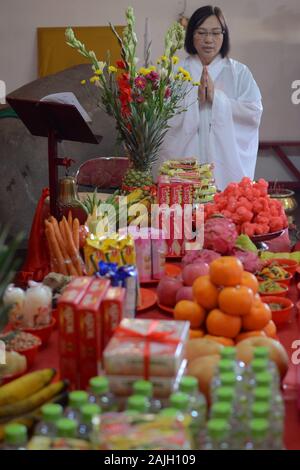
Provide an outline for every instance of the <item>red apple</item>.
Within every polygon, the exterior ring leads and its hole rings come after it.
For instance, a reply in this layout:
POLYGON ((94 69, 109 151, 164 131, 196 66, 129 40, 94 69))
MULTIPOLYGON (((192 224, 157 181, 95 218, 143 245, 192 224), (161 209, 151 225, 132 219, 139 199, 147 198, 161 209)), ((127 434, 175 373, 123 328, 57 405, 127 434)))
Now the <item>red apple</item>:
POLYGON ((192 301, 194 300, 193 297, 192 287, 190 286, 182 286, 178 291, 176 297, 176 303, 180 301, 181 300, 188 300, 192 301))
POLYGON ((184 267, 182 274, 183 281, 185 286, 192 286, 194 282, 197 278, 201 276, 206 275, 209 273, 209 266, 207 263, 203 262, 199 262, 199 263, 190 264, 184 267))
POLYGON ((158 285, 157 290, 157 294, 159 302, 163 305, 170 307, 174 307, 176 303, 176 297, 177 293, 182 286, 182 282, 178 279, 166 276, 161 279, 158 285))

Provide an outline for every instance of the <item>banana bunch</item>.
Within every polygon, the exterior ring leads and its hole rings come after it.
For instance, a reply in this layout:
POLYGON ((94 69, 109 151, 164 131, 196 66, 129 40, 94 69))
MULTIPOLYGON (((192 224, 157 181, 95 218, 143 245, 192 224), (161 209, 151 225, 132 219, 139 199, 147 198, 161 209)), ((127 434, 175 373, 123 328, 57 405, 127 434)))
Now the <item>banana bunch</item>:
POLYGON ((3 426, 9 422, 21 422, 29 426, 33 423, 34 417, 39 411, 40 407, 47 402, 57 399, 67 387, 66 381, 60 381, 51 383, 56 373, 55 369, 43 369, 25 375, 11 382, 0 387, 0 438, 3 430, 3 426))

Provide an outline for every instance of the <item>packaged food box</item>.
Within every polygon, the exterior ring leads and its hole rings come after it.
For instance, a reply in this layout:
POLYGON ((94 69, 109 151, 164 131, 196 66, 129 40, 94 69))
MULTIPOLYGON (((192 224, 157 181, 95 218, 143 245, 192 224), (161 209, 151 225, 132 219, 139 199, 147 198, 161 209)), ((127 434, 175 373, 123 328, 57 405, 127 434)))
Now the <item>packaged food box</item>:
POLYGON ((42 436, 33 436, 27 445, 27 450, 91 450, 92 448, 91 444, 84 440, 73 438, 60 438, 58 437, 54 438, 42 436))
MULTIPOLYGON (((149 379, 153 386, 153 391, 154 397, 159 398, 168 398, 170 394, 177 391, 182 377, 184 374, 186 369, 187 361, 183 360, 176 377, 154 377, 150 376, 149 379)), ((111 375, 107 377, 110 384, 110 389, 114 394, 118 396, 124 397, 130 396, 133 392, 133 383, 142 378, 139 376, 131 376, 111 375)))
POLYGON ((182 419, 157 415, 131 415, 124 413, 106 413, 101 416, 99 435, 99 449, 104 450, 186 450, 192 449, 191 438, 189 428, 191 422, 191 418, 187 416, 182 419))
POLYGON ((124 314, 124 310, 126 291, 123 287, 110 287, 107 291, 103 300, 101 308, 102 332, 102 344, 101 346, 103 351, 112 337, 115 330, 118 326, 123 318, 124 314))
POLYGON ((98 372, 98 364, 102 357, 102 325, 101 304, 105 296, 110 285, 110 281, 106 279, 93 279, 81 301, 77 306, 76 313, 77 317, 78 331, 79 357, 79 385, 80 389, 85 389, 88 385, 90 378, 96 376, 98 372))
POLYGON ((78 379, 79 345, 78 329, 76 311, 77 307, 84 296, 89 286, 94 279, 90 277, 78 277, 71 282, 65 289, 63 293, 59 298, 57 304, 59 319, 59 344, 60 372, 62 377, 69 380, 71 389, 79 386, 78 379))
POLYGON ((143 376, 145 378, 152 376, 172 377, 176 376, 181 365, 184 355, 185 344, 188 338, 190 322, 181 321, 155 320, 140 319, 123 319, 103 353, 105 371, 107 375, 143 376))

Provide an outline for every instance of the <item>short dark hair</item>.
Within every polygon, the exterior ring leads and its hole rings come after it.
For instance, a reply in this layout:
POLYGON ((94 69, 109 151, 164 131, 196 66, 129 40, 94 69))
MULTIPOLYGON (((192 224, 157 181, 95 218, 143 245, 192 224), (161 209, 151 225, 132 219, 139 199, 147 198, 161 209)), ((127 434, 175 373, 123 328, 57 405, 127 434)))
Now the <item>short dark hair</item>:
POLYGON ((185 49, 187 53, 193 55, 197 54, 193 41, 194 32, 205 20, 211 16, 215 16, 217 17, 224 32, 223 43, 220 52, 223 58, 229 54, 230 48, 230 43, 229 32, 223 13, 219 7, 214 7, 209 5, 200 8, 195 11, 189 20, 186 33, 185 42, 185 49))

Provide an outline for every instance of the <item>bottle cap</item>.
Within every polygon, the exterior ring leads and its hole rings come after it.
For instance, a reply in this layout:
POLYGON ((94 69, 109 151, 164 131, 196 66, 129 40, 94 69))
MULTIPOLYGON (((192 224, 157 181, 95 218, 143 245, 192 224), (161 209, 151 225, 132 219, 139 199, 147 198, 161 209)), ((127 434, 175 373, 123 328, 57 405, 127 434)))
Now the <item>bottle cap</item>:
POLYGON ((235 373, 233 372, 228 372, 224 373, 221 373, 220 376, 221 385, 224 386, 229 386, 234 387, 236 379, 235 373))
POLYGON ((57 404, 46 404, 41 408, 42 416, 43 420, 47 422, 55 422, 60 418, 63 416, 63 409, 61 405, 57 404))
POLYGON ((189 402, 189 397, 186 393, 178 392, 179 393, 175 393, 171 394, 170 399, 170 401, 171 407, 183 412, 185 412, 188 410, 189 402))
POLYGON ((271 399, 271 391, 269 388, 263 387, 259 387, 254 390, 254 400, 257 401, 261 402, 261 401, 269 403, 271 399))
POLYGON ((198 381, 195 377, 191 376, 184 376, 181 380, 179 385, 179 389, 180 391, 188 394, 198 391, 198 381))
POLYGON ((261 346, 257 347, 255 347, 254 352, 254 358, 268 359, 269 357, 269 352, 268 348, 261 346))
POLYGON ((153 394, 153 385, 150 381, 144 380, 139 380, 133 383, 133 391, 134 395, 142 395, 149 398, 152 398, 153 394))
POLYGON ((176 418, 178 415, 179 410, 175 408, 169 408, 171 407, 163 409, 159 412, 159 416, 172 417, 176 418))
POLYGON ((252 416, 255 418, 262 418, 267 419, 270 413, 270 407, 268 403, 260 402, 256 402, 252 405, 251 410, 252 416))
POLYGON ((212 406, 211 411, 211 415, 213 419, 221 419, 228 420, 232 414, 232 406, 230 402, 217 402, 212 406))
POLYGON ((76 437, 77 422, 75 420, 64 418, 62 418, 58 420, 56 424, 57 428, 57 433, 59 437, 67 437, 71 438, 76 437))
POLYGON ((145 413, 148 411, 149 407, 149 402, 147 398, 141 395, 133 395, 128 398, 127 405, 127 409, 131 411, 135 411, 141 413, 145 413))
POLYGON ((212 439, 218 439, 216 440, 224 439, 228 436, 228 432, 229 430, 227 421, 222 419, 212 419, 208 421, 207 426, 208 431, 209 435, 212 439))
POLYGON ((76 409, 80 409, 84 404, 88 402, 88 393, 84 391, 74 391, 69 393, 69 402, 70 406, 76 409))
POLYGON ((107 377, 102 376, 98 376, 90 379, 89 384, 91 391, 96 394, 103 394, 108 392, 109 390, 109 382, 107 378, 107 377))
POLYGON ((265 419, 254 419, 250 421, 250 431, 252 436, 257 439, 263 439, 266 437, 269 427, 268 421, 265 419))
POLYGON ((262 372, 255 375, 255 377, 256 383, 258 387, 271 387, 272 381, 272 374, 269 372, 262 372))
POLYGON ((219 387, 216 394, 217 396, 217 400, 223 402, 227 402, 231 403, 233 400, 235 393, 234 388, 232 387, 219 387))
POLYGON ((80 411, 81 411, 82 419, 84 423, 88 423, 87 424, 92 422, 93 417, 99 415, 101 412, 101 407, 96 404, 87 404, 83 405, 80 411))
POLYGON ((221 351, 221 358, 224 359, 228 359, 235 360, 236 356, 236 350, 235 348, 230 346, 225 346, 221 351))
POLYGON ((254 373, 258 373, 266 371, 268 368, 268 360, 264 358, 258 358, 251 361, 251 367, 254 372, 254 373))
POLYGON ((5 442, 12 445, 21 445, 26 443, 27 439, 27 427, 21 424, 13 423, 6 426, 5 425, 4 434, 5 442))
POLYGON ((221 359, 219 362, 219 370, 221 374, 223 373, 232 372, 234 371, 235 361, 231 359, 221 359))

